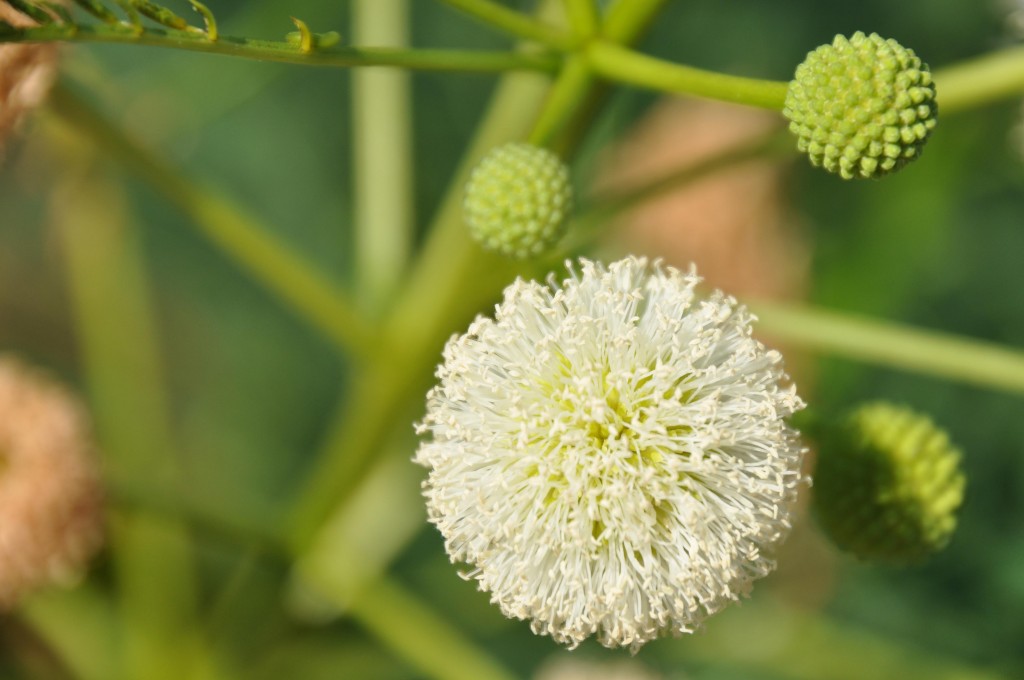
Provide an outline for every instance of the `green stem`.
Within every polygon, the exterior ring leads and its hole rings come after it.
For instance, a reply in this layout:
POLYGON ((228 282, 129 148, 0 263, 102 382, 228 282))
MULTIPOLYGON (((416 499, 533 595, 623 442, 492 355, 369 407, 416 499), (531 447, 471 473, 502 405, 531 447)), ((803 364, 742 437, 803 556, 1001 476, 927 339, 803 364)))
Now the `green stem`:
POLYGON ((677 64, 641 54, 608 41, 594 41, 587 46, 585 53, 590 66, 600 75, 618 82, 668 92, 693 95, 781 111, 786 97, 788 83, 754 79, 718 73, 677 64))
POLYGON ((548 145, 555 136, 559 134, 586 99, 586 95, 594 84, 594 77, 585 59, 575 54, 567 57, 559 77, 558 87, 553 88, 529 136, 529 143, 540 146, 548 145))
MULTIPOLYGON (((357 290, 364 310, 369 314, 381 310, 397 286, 409 256, 414 229, 413 220, 414 193, 411 157, 412 139, 410 78, 408 72, 395 69, 357 69, 352 74, 352 128, 354 195, 354 223, 357 290)), ((400 47, 408 42, 408 0, 356 0, 351 7, 353 36, 358 42, 400 47)))
POLYGON ((606 11, 601 33, 604 38, 612 42, 623 44, 633 44, 658 14, 668 0, 615 0, 611 6, 606 11))
MULTIPOLYGON (((158 339, 138 232, 126 213, 125 200, 118 185, 98 172, 98 149, 86 145, 78 156, 63 159, 68 175, 52 211, 66 265, 73 310, 105 467, 117 476, 136 476, 174 484, 182 475, 169 424, 158 339)), ((111 531, 125 641, 122 646, 124 677, 176 678, 175 665, 186 668, 201 654, 191 638, 196 618, 196 589, 192 544, 182 524, 143 513, 113 516, 111 531)))
POLYGON ((575 34, 578 38, 586 40, 598 32, 600 21, 600 14, 595 0, 563 0, 567 16, 575 34))
POLYGON ((567 239, 560 246, 557 253, 546 259, 553 264, 559 262, 592 241, 599 227, 643 203, 670 191, 742 162, 775 154, 792 154, 791 137, 786 129, 778 129, 748 143, 724 150, 716 155, 668 172, 642 185, 601 197, 573 219, 567 239))
POLYGON ((226 255, 335 343, 339 349, 365 357, 376 356, 381 349, 379 339, 355 311, 339 290, 271 234, 270 230, 245 213, 242 209, 192 181, 126 137, 124 133, 66 87, 58 86, 50 93, 49 104, 65 124, 94 140, 108 153, 141 177, 191 219, 194 227, 226 255))
POLYGON ((444 619, 395 582, 382 578, 362 588, 357 599, 342 602, 357 621, 418 669, 437 680, 516 680, 516 676, 465 638, 444 619))
POLYGON ((958 381, 1017 394, 1024 394, 1024 351, 1004 347, 993 343, 830 311, 795 305, 757 301, 748 305, 761 320, 757 327, 768 335, 791 344, 856 360, 958 381))
POLYGON ((977 107, 1003 99, 1021 95, 1024 91, 1024 46, 1018 46, 996 52, 936 70, 934 75, 940 115, 977 107))
POLYGON ((460 10, 498 29, 527 40, 535 41, 555 49, 565 51, 573 49, 574 43, 572 36, 535 18, 510 9, 491 0, 439 0, 443 3, 460 10))
POLYGON ((481 72, 502 72, 510 70, 530 70, 550 72, 557 68, 558 59, 551 55, 498 51, 375 48, 371 47, 317 47, 305 52, 301 45, 285 41, 272 41, 223 36, 212 42, 203 32, 157 28, 148 28, 139 33, 129 25, 120 24, 54 24, 22 29, 0 28, 0 42, 39 42, 54 41, 120 43, 146 45, 302 65, 336 67, 377 66, 392 66, 422 70, 481 72))

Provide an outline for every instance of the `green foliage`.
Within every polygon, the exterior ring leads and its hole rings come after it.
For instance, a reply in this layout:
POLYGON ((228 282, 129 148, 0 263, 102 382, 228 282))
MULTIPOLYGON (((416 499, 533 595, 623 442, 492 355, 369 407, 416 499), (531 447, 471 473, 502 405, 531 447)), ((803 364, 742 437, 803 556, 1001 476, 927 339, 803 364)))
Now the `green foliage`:
MULTIPOLYGON (((409 460, 413 428, 440 341, 478 310, 487 312, 503 284, 518 274, 540 274, 485 255, 467 264, 465 226, 431 229, 453 175, 479 159, 463 157, 495 85, 495 77, 426 73, 413 79, 414 163, 414 257, 437 265, 402 273, 422 291, 367 311, 401 329, 399 347, 426 346, 406 381, 394 384, 384 430, 360 439, 328 434, 336 414, 383 397, 394 352, 381 361, 345 355, 309 319, 195 229, 196 217, 153 190, 144 176, 103 163, 94 167, 124 198, 124 220, 139 236, 159 356, 171 443, 130 414, 134 396, 116 345, 104 352, 106 384, 128 416, 105 418, 103 442, 160 440, 148 453, 173 448, 180 480, 172 483, 142 475, 110 485, 113 516, 172 518, 186 527, 195 562, 194 612, 180 646, 167 647, 172 660, 211 657, 219 677, 421 677, 424 672, 332 604, 327 622, 301 619, 282 604, 294 557, 275 540, 332 435, 342 454, 409 460), (463 295, 463 305, 420 334, 427 306, 408 303, 442 296, 450 287, 463 295), (467 277, 442 287, 438 273, 467 277), (423 313, 395 321, 391 309, 423 313)), ((557 47, 511 52, 514 40, 436 2, 411 1, 413 45, 452 47, 443 60, 429 52, 358 51, 342 4, 329 0, 214 2, 201 20, 184 1, 163 8, 191 24, 177 29, 138 10, 138 24, 117 4, 80 1, 36 30, 3 28, 3 39, 45 38, 120 44, 75 45, 64 63, 73 87, 170 167, 256 216, 275 241, 359 307, 353 247, 352 134, 348 72, 218 58, 225 53, 305 64, 389 63, 554 73, 561 62, 557 47), (311 26, 339 29, 339 44, 314 43, 311 54, 284 37, 291 12, 311 26), (205 55, 145 48, 144 43, 211 52, 205 55)), ((800 378, 801 395, 825 411, 880 397, 932 412, 962 447, 969 490, 954 541, 928 564, 901 572, 839 562, 799 527, 775 577, 756 589, 751 602, 709 622, 706 636, 652 644, 639 659, 671 678, 1016 678, 1024 672, 1024 584, 1023 422, 1018 398, 833 357, 822 359, 787 351, 793 365, 815 365, 817 380, 800 378)), ((839 183, 814 168, 796 167, 788 179, 791 214, 813 248, 808 294, 814 303, 1020 348, 1024 343, 1021 254, 1024 171, 1007 135, 1018 119, 1016 103, 945 115, 922 160, 880 183, 839 183)), ((943 99, 941 67, 988 51, 1006 39, 996 11, 972 3, 864 2, 856 9, 806 0, 791 3, 666 2, 639 49, 668 63, 785 80, 811 44, 862 25, 896 37, 936 68, 937 97, 943 99)), ((50 215, 82 142, 40 115, 7 150, 0 171, 0 344, 48 365, 94 395, 98 369, 77 343, 87 331, 70 313, 68 284, 50 215)), ((4 629, 0 665, 4 677, 60 677, 61 664, 121 649, 92 644, 95 638, 122 640, 127 560, 115 559, 128 541, 114 537, 110 556, 97 564, 83 589, 28 603, 4 629), (63 662, 40 664, 38 650, 63 662)), ((443 624, 524 679, 559 649, 503 616, 449 565, 436 533, 423 529, 402 544, 386 577, 439 616, 443 624)), ((642 116, 653 95, 595 87, 594 108, 566 118, 563 146, 577 178, 594 176, 594 160, 642 116), (586 156, 574 155, 569 137, 585 142, 586 156)), ((546 99, 526 97, 498 128, 508 137, 522 139, 546 99)), ((555 15, 541 32, 557 45, 574 38, 555 15)), ((78 676, 106 678, 107 661, 76 666, 78 676)), ((166 574, 156 568, 145 573, 159 593, 166 574)), ((576 653, 600 659, 611 655, 587 644, 576 653)), ((535 2, 500 3, 526 14, 535 2)), ((544 75, 510 76, 542 84, 544 75)))

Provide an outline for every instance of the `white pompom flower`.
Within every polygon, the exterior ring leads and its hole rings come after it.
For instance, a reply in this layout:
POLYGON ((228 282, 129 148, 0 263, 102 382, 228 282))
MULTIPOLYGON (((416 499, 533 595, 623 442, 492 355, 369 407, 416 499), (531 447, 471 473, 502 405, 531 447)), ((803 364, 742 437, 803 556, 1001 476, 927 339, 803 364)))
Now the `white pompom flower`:
POLYGON ((583 259, 560 286, 552 277, 547 285, 519 280, 508 287, 494 319, 478 317, 465 334, 450 339, 419 432, 428 435, 415 459, 430 470, 424 486, 430 521, 439 528, 452 561, 472 565, 465 577, 475 579, 507 616, 530 620, 533 630, 573 647, 592 634, 605 646, 630 646, 634 652, 660 634, 693 632, 707 616, 749 592, 751 582, 773 570, 773 550, 788 533, 790 509, 800 482, 803 447, 784 419, 803 406, 783 372, 781 356, 751 337, 752 314, 720 291, 703 298, 695 292, 698 276, 631 256, 606 267, 583 259))

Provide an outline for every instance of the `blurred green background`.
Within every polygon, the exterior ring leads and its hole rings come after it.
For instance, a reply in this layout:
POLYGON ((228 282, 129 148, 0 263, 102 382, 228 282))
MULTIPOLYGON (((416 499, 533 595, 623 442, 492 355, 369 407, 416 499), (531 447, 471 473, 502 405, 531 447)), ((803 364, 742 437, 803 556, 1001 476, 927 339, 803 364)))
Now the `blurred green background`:
MULTIPOLYGON (((1024 677, 1024 428, 1021 398, 824 357, 817 372, 812 401, 825 411, 876 397, 910 404, 942 422, 962 449, 969 487, 959 529, 950 547, 924 566, 901 570, 862 565, 822 547, 806 517, 781 559, 779 573, 755 587, 753 600, 709 620, 706 634, 652 643, 637 658, 673 679, 933 677, 944 666, 951 677, 1024 677)), ((194 233, 180 213, 137 180, 110 166, 127 191, 127 209, 144 248, 176 454, 193 503, 221 516, 270 523, 281 515, 324 436, 348 370, 330 346, 194 233)), ((920 162, 884 182, 846 183, 796 161, 786 176, 786 197, 812 250, 809 299, 825 305, 1021 347, 1024 343, 1024 147, 1010 135, 1022 115, 1019 100, 944 118, 920 162)), ((63 53, 65 73, 113 119, 197 180, 219 189, 275 228, 278 236, 345 287, 353 284, 350 77, 343 70, 308 68, 132 46, 76 45, 63 53)), ((838 33, 874 30, 913 48, 933 69, 1013 42, 1005 21, 1010 6, 991 2, 868 1, 851 3, 672 0, 641 46, 657 56, 731 73, 786 80, 807 51, 838 33)), ((287 564, 201 522, 190 529, 199 553, 199 601, 209 614, 233 577, 241 591, 216 637, 241 678, 410 678, 418 673, 347 617, 322 626, 294 619, 281 602, 287 564)), ((42 115, 7 150, 0 175, 0 347, 45 366, 89 393, 65 268, 49 210, 63 171, 42 115)), ((521 622, 509 621, 449 565, 438 533, 425 523, 392 568, 397 578, 510 668, 527 677, 544 659, 566 653, 521 622)), ((414 75, 416 225, 428 224, 496 80, 488 75, 418 73, 414 75)), ((288 17, 299 16, 315 30, 348 30, 349 6, 343 0, 210 0, 224 34, 276 38, 293 29, 288 17)), ((429 0, 411 0, 413 45, 501 49, 509 39, 429 0)), ((12 616, 1 624, 0 677, 62 677, 59 664, 30 643, 32 632, 12 616)), ((585 146, 597 150, 627 130, 657 97, 620 89, 585 146)), ((101 594, 116 589, 109 557, 100 557, 89 580, 101 594)), ((409 457, 418 411, 395 414, 395 429, 406 431, 409 457)), ((113 513, 130 513, 141 499, 112 492, 113 513)), ((623 657, 589 642, 574 654, 594 658, 623 657)), ((167 3, 186 16, 187 3, 167 3)))

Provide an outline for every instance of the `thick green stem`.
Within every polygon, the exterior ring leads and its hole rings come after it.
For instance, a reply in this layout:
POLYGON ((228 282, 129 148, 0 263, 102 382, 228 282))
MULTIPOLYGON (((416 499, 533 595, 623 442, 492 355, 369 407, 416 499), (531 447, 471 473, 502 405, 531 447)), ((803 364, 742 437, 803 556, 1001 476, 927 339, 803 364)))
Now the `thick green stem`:
POLYGON ((547 24, 538 19, 510 9, 492 0, 439 0, 443 3, 458 9, 498 29, 527 40, 532 40, 559 50, 570 50, 574 47, 572 37, 560 29, 547 24))
MULTIPOLYGON (((105 465, 112 473, 174 483, 181 473, 169 426, 156 329, 137 231, 129 220, 120 187, 97 171, 97 150, 85 145, 80 155, 64 159, 69 175, 54 202, 53 217, 62 246, 80 346, 105 465)), ((123 647, 123 677, 180 678, 177 668, 189 668, 200 653, 192 637, 196 619, 196 588, 191 540, 181 523, 142 513, 113 516, 111 535, 125 637, 123 647)))
MULTIPOLYGON (((357 287, 362 307, 369 316, 381 310, 396 288, 409 257, 414 229, 413 218, 414 195, 412 161, 411 87, 409 73, 398 69, 355 69, 352 74, 352 129, 354 200, 354 221, 357 287)), ((408 0, 356 0, 351 7, 354 39, 361 43, 403 47, 408 41, 408 0)))
POLYGON ((239 207, 198 185, 128 138, 87 103, 65 87, 58 86, 51 94, 49 105, 65 124, 97 142, 102 149, 137 174, 192 219, 191 224, 227 256, 334 342, 340 350, 366 357, 375 356, 381 349, 379 340, 338 289, 271 234, 270 230, 248 215, 239 207))
POLYGON ((155 46, 254 59, 312 66, 343 67, 370 66, 394 66, 419 70, 482 72, 504 72, 510 70, 530 70, 550 72, 557 68, 558 60, 553 55, 499 51, 449 50, 433 49, 397 49, 366 47, 314 46, 306 52, 301 43, 220 36, 216 41, 210 40, 204 32, 154 28, 148 28, 140 32, 125 24, 50 24, 33 28, 0 30, 0 42, 40 42, 53 41, 119 43, 155 46))
POLYGON ((594 83, 594 78, 585 60, 580 55, 571 55, 566 58, 563 69, 559 77, 559 86, 552 89, 548 98, 529 136, 529 142, 535 145, 542 146, 549 144, 580 108, 594 83))
POLYGON ((760 319, 758 326, 765 334, 794 345, 856 360, 958 381, 1017 394, 1024 394, 1024 352, 983 341, 830 311, 802 306, 758 301, 748 305, 760 319))
POLYGON ((600 75, 619 82, 662 91, 706 97, 734 103, 756 106, 781 111, 786 97, 788 83, 754 79, 713 72, 673 63, 638 53, 607 41, 594 41, 586 47, 586 57, 590 66, 600 75))
POLYGON ((1024 46, 1017 46, 936 70, 934 77, 940 114, 944 114, 979 107, 1003 99, 1021 95, 1024 91, 1024 46))

